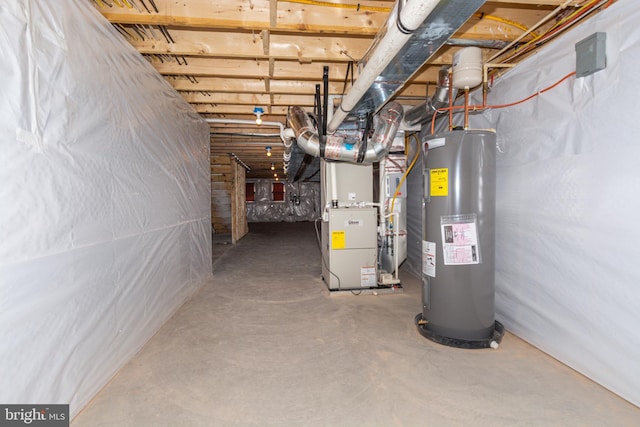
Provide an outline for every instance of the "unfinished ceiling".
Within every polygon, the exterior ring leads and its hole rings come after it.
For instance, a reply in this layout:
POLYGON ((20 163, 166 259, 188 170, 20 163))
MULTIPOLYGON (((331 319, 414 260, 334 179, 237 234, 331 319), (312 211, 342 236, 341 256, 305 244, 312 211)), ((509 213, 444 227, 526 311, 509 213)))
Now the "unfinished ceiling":
MULTIPOLYGON (((94 0, 95 6, 114 26, 204 118, 255 120, 254 107, 263 108, 263 121, 285 123, 287 107, 295 104, 313 112, 316 85, 321 83, 324 66, 328 66, 329 92, 338 96, 349 89, 351 81, 358 76, 358 64, 387 18, 395 2, 383 0, 333 0, 327 1, 299 0, 94 0)), ((452 39, 495 42, 493 47, 484 49, 484 59, 490 58, 501 47, 514 40, 562 4, 568 6, 555 17, 536 29, 536 34, 543 34, 581 6, 592 3, 598 7, 611 3, 605 0, 493 0, 485 3, 475 15, 462 26, 452 39)), ((282 177, 282 145, 277 127, 212 123, 212 155, 234 154, 250 169, 246 178, 272 178, 278 171, 282 177), (266 157, 266 146, 272 147, 272 157, 266 157), (270 170, 273 161, 277 170, 270 170)), ((445 64, 451 64, 453 54, 460 46, 446 44, 406 83, 394 99, 411 106, 420 103, 434 86, 439 68, 445 64)), ((521 40, 526 43, 534 38, 535 33, 521 40)))

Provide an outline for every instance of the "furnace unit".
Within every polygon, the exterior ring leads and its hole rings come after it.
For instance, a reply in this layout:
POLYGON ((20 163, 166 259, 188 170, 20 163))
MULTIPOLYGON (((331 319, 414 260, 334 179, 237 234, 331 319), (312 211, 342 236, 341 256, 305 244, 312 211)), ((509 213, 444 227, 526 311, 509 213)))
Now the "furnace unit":
POLYGON ((323 214, 322 231, 322 276, 330 291, 371 289, 376 287, 378 279, 377 264, 377 239, 378 209, 372 206, 373 190, 372 164, 366 165, 327 161, 322 159, 321 166, 322 205, 326 207, 323 214))

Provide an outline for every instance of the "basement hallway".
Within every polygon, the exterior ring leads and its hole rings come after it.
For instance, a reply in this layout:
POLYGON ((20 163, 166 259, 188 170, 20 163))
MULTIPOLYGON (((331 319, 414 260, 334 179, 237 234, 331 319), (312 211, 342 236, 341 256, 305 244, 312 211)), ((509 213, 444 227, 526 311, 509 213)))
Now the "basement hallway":
POLYGON ((235 245, 223 245, 215 239, 213 280, 198 291, 157 333, 72 422, 72 427, 125 426, 458 426, 640 426, 639 409, 509 333, 498 350, 463 350, 437 345, 420 336, 413 325, 414 317, 420 310, 420 280, 402 271, 404 293, 392 295, 330 295, 320 276, 320 255, 313 223, 250 223, 250 232, 235 245))

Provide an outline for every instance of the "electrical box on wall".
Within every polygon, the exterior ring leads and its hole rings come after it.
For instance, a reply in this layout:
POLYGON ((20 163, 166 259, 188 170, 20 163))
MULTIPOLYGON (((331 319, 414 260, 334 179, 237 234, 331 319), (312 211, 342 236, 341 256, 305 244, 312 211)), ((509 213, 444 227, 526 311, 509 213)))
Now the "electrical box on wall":
POLYGON ((576 77, 584 77, 606 68, 606 32, 597 32, 575 44, 576 56, 576 77))

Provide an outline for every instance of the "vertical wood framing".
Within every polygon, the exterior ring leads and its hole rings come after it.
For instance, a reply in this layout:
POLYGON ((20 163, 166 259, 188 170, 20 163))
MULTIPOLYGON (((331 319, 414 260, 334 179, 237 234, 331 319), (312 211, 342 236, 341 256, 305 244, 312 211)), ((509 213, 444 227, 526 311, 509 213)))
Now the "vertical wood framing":
POLYGON ((234 166, 234 170, 232 200, 232 243, 235 243, 248 233, 248 226, 246 210, 246 169, 236 162, 234 166))
POLYGON ((232 231, 231 216, 231 199, 233 179, 233 167, 235 163, 227 156, 211 156, 211 195, 212 223, 215 234, 230 234, 232 231))

